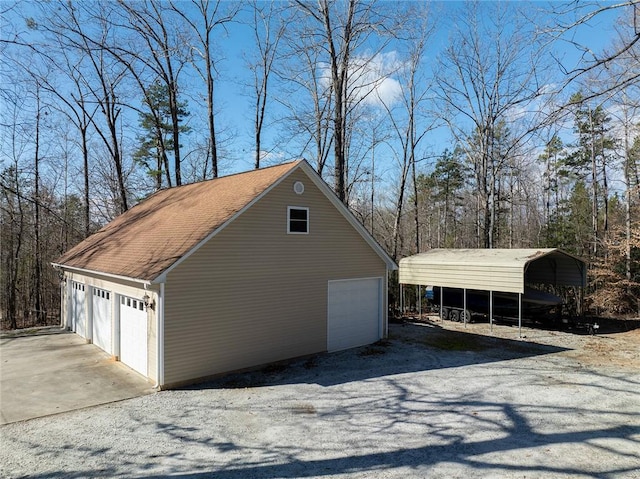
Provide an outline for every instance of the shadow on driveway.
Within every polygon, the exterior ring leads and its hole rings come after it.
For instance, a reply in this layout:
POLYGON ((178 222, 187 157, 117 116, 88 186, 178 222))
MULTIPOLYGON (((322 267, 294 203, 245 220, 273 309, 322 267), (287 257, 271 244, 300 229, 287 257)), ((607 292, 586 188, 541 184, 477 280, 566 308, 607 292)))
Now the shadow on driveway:
POLYGON ((404 323, 390 325, 389 339, 354 350, 348 350, 278 363, 251 371, 222 376, 218 379, 182 388, 188 390, 256 387, 289 384, 310 383, 328 386, 392 375, 438 369, 451 368, 559 353, 568 349, 559 347, 446 330, 435 324, 422 324, 404 323), (372 358, 380 358, 372 366, 372 358), (421 348, 415 345, 426 346, 421 348))

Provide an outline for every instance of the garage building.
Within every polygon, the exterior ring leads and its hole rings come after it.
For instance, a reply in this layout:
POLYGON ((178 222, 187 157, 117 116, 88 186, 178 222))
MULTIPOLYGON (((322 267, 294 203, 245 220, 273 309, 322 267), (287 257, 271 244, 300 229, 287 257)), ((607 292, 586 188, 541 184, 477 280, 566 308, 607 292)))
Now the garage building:
POLYGON ((305 160, 156 192, 60 257, 53 265, 63 273, 62 304, 63 324, 154 382, 159 387, 170 387, 202 380, 218 374, 325 351, 335 351, 372 343, 387 335, 387 274, 398 267, 305 160))

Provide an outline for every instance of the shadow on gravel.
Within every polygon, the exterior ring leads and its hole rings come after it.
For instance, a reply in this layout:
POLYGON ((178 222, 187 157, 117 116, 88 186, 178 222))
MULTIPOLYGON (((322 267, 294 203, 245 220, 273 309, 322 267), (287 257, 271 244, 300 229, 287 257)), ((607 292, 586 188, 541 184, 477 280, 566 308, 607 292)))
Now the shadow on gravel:
POLYGON ((218 379, 181 388, 187 390, 216 389, 258 387, 289 384, 310 383, 328 386, 398 374, 447 368, 454 368, 474 364, 481 364, 556 353, 567 350, 557 347, 447 330, 433 323, 403 323, 390 325, 389 338, 371 345, 339 352, 318 354, 305 358, 279 362, 251 371, 226 375, 218 379))
MULTIPOLYGON (((191 479, 215 478, 220 479, 261 479, 328 477, 365 473, 371 478, 402 467, 415 471, 415 477, 422 477, 421 468, 426 477, 428 468, 445 463, 462 465, 480 475, 488 474, 492 477, 514 477, 534 473, 537 477, 542 474, 546 477, 561 477, 574 476, 598 478, 603 477, 637 477, 637 467, 611 464, 592 470, 587 468, 532 464, 512 460, 501 462, 495 456, 484 459, 482 455, 521 450, 524 456, 529 448, 564 446, 607 440, 627 441, 640 448, 640 427, 623 425, 570 432, 539 433, 534 431, 520 414, 508 404, 496 403, 457 402, 450 405, 457 408, 466 406, 502 408, 513 425, 504 428, 503 438, 466 442, 463 437, 448 437, 449 443, 413 448, 402 448, 400 444, 396 450, 346 456, 341 452, 340 457, 321 459, 300 459, 304 451, 299 449, 285 450, 266 448, 262 451, 266 457, 280 456, 285 462, 269 460, 261 463, 249 462, 244 464, 236 462, 229 466, 209 465, 202 463, 190 463, 187 467, 189 471, 173 470, 166 474, 136 472, 135 477, 145 479, 164 477, 191 479)), ((77 478, 124 477, 119 468, 107 468, 102 470, 57 472, 28 476, 34 478, 77 478)), ((212 457, 225 451, 226 444, 219 445, 211 444, 212 457)), ((620 450, 620 456, 629 455, 620 450)), ((153 467, 153 459, 148 467, 153 467)), ((177 459, 182 454, 176 453, 177 459)))
MULTIPOLYGON (((444 330, 434 325, 403 324, 391 326, 389 339, 370 346, 332 354, 324 354, 267 367, 259 371, 229 376, 191 389, 250 387, 303 383, 330 385, 377 378, 386 385, 376 393, 365 384, 332 392, 335 407, 316 410, 311 403, 302 403, 291 412, 308 416, 307 431, 312 435, 315 425, 329 424, 336 428, 336 434, 355 434, 365 423, 367 433, 383 437, 405 427, 424 445, 418 446, 389 441, 386 450, 371 451, 354 440, 352 451, 336 448, 310 437, 294 445, 283 445, 279 440, 255 443, 245 438, 236 443, 221 434, 198 436, 200 424, 175 421, 155 422, 156 434, 169 435, 177 446, 173 451, 158 451, 147 458, 144 467, 134 461, 128 466, 126 456, 110 469, 56 472, 30 476, 36 478, 126 477, 125 471, 134 471, 137 478, 167 477, 187 479, 259 479, 326 477, 378 477, 384 475, 398 477, 399 470, 410 471, 408 477, 427 477, 434 467, 460 466, 471 473, 468 477, 574 477, 636 477, 640 446, 640 427, 635 409, 613 410, 592 401, 540 403, 533 398, 525 398, 512 404, 501 389, 491 400, 474 398, 463 391, 415 388, 407 373, 528 358, 560 352, 560 348, 444 330), (589 443, 607 455, 608 460, 563 461, 562 456, 573 447, 589 443), (207 459, 194 460, 187 452, 191 441, 207 448, 207 459), (571 429, 562 428, 568 416, 586 419, 572 425, 571 429), (559 460, 539 461, 535 454, 558 456, 559 460), (162 474, 152 472, 159 464, 167 464, 162 474), (557 428, 539 427, 543 424, 558 424, 557 428)), ((625 378, 612 377, 602 384, 607 394, 624 387, 625 401, 637 403, 638 387, 617 383, 625 378)), ((514 375, 531 374, 532 380, 541 379, 535 363, 513 364, 514 375)), ((256 394, 255 417, 260 418, 260 396, 256 394)), ((593 384, 577 382, 566 386, 592 388, 593 384)), ((187 409, 175 413, 190 416, 187 409)), ((217 407, 212 403, 203 407, 217 407)))
MULTIPOLYGON (((545 445, 550 446, 557 444, 572 444, 610 438, 630 440, 639 443, 633 436, 640 433, 640 427, 619 426, 608 429, 581 431, 573 433, 531 434, 527 439, 515 441, 510 435, 502 439, 468 443, 439 445, 352 456, 333 459, 309 460, 294 460, 285 464, 255 464, 222 470, 192 473, 171 474, 171 478, 197 479, 212 477, 219 479, 235 479, 258 478, 268 479, 285 478, 301 478, 367 472, 373 477, 386 471, 404 467, 412 468, 427 467, 446 462, 468 465, 478 472, 484 469, 495 470, 499 468, 502 474, 521 474, 526 472, 545 473, 550 477, 558 475, 569 475, 584 476, 586 470, 536 465, 530 466, 489 462, 484 463, 477 456, 499 452, 545 445)), ((638 472, 634 467, 616 467, 593 475, 592 477, 601 477, 638 472)), ((519 434, 518 439, 524 437, 519 434)))

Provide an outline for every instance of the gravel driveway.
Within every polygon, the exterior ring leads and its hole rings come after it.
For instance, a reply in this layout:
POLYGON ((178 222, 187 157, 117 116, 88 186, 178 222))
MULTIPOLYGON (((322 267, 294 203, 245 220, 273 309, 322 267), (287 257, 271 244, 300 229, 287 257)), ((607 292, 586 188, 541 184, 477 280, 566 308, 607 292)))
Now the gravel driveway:
POLYGON ((391 339, 373 346, 295 361, 285 366, 271 366, 260 372, 232 376, 190 389, 163 392, 108 405, 1 426, 0 473, 3 477, 50 477, 57 478, 116 477, 243 478, 477 478, 640 478, 640 361, 637 332, 593 337, 525 330, 528 339, 518 342, 514 328, 496 328, 493 338, 463 332, 457 325, 408 324, 391 326, 391 339), (602 355, 594 362, 589 351, 595 343, 624 355, 624 361, 602 355))

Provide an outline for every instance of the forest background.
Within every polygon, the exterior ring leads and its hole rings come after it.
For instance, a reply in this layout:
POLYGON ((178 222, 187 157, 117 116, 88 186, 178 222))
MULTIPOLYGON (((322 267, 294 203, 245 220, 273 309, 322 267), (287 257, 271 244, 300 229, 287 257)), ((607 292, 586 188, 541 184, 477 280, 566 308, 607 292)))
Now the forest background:
POLYGON ((60 280, 50 261, 155 191, 305 157, 395 260, 432 248, 557 247, 590 261, 586 306, 592 314, 640 315, 640 6, 637 0, 614 2, 382 2, 356 0, 278 1, 152 0, 0 2, 0 318, 4 329, 59 322, 60 280))

